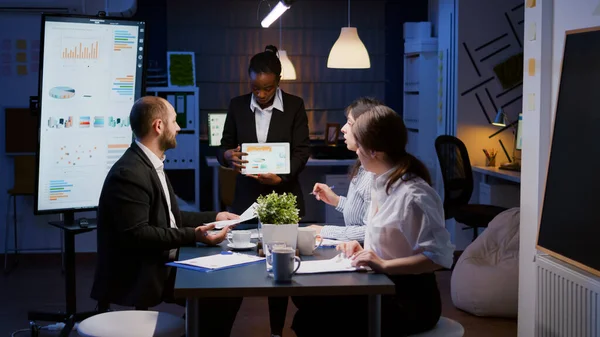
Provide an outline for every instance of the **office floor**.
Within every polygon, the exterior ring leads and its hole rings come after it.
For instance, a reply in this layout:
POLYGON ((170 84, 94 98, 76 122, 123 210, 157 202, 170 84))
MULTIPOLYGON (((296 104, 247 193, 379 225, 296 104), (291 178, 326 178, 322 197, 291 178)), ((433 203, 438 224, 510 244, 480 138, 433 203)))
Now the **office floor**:
MULTIPOLYGON (((61 274, 60 260, 58 255, 23 255, 17 268, 7 276, 0 276, 0 336, 11 336, 11 332, 28 327, 27 312, 31 310, 52 311, 58 311, 64 309, 64 280, 61 274)), ((480 318, 461 311, 453 307, 450 296, 450 271, 442 271, 437 273, 438 281, 443 298, 443 315, 461 323, 466 330, 465 337, 481 336, 492 337, 508 337, 517 336, 517 320, 488 318, 480 318)), ((267 304, 264 298, 246 298, 236 320, 232 333, 232 337, 269 337, 267 304)), ((94 268, 94 255, 83 255, 78 257, 77 268, 77 303, 79 311, 93 310, 96 303, 89 298, 89 291, 93 282, 94 268)), ((161 305, 156 309, 173 313, 183 315, 183 309, 175 305, 161 305)), ((287 319, 286 326, 290 327, 295 308, 290 302, 287 319)), ((284 337, 291 337, 296 335, 287 327, 284 333, 284 337)), ((46 332, 41 336, 56 336, 56 333, 46 332)), ((27 336, 26 331, 15 336, 27 336)), ((78 336, 75 332, 70 336, 78 336)), ((39 324, 51 324, 45 322, 39 324)))

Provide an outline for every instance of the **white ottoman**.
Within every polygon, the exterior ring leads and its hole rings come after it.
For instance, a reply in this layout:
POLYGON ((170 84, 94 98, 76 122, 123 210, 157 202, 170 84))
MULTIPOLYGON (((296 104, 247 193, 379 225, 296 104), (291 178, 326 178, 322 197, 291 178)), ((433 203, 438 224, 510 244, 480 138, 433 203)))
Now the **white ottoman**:
POLYGON ((454 267, 451 278, 451 295, 454 306, 457 308, 477 316, 516 318, 518 310, 519 250, 520 208, 511 208, 497 215, 489 224, 487 229, 473 242, 466 248, 454 267))
POLYGON ((438 322, 434 329, 421 333, 413 335, 410 335, 410 337, 462 337, 464 334, 464 329, 460 323, 444 317, 440 317, 438 322))
POLYGON ((77 330, 79 335, 83 337, 181 337, 185 335, 185 321, 184 319, 168 313, 152 311, 128 310, 130 311, 113 311, 100 314, 87 318, 79 324, 77 330))

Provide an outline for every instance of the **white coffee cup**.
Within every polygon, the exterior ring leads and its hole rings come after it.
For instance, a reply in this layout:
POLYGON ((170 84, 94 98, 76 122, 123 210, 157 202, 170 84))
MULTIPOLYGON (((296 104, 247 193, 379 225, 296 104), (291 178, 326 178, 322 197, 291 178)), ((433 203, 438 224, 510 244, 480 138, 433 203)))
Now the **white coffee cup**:
POLYGON ((232 231, 231 232, 231 238, 228 237, 227 239, 231 244, 232 245, 238 247, 244 247, 249 245, 251 241, 251 231, 245 230, 234 230, 232 231))
POLYGON ((316 245, 316 240, 317 236, 315 228, 301 227, 298 229, 297 246, 301 255, 313 255, 314 251, 319 247, 320 247, 323 241, 321 237, 319 237, 319 241, 316 245))

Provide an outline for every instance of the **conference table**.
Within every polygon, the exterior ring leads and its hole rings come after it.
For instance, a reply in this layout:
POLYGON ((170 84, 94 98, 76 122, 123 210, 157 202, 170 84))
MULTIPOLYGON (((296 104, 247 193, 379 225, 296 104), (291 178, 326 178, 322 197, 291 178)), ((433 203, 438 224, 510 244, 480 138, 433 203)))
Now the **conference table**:
MULTIPOLYGON (((265 262, 260 262, 217 271, 205 272, 178 268, 175 281, 174 294, 176 298, 186 298, 186 336, 198 336, 199 326, 197 319, 199 315, 199 299, 207 297, 256 297, 279 296, 322 296, 345 295, 369 295, 369 337, 381 337, 381 295, 394 293, 394 284, 386 275, 369 272, 353 272, 294 275, 291 283, 276 283, 267 274, 265 262)), ((228 250, 225 242, 215 247, 202 246, 194 247, 184 247, 180 249, 179 260, 183 260, 217 254, 224 250, 228 250)), ((333 248, 318 248, 312 256, 301 256, 302 261, 329 259, 335 256, 338 252, 333 248)), ((256 255, 256 250, 244 251, 248 254, 256 255)))

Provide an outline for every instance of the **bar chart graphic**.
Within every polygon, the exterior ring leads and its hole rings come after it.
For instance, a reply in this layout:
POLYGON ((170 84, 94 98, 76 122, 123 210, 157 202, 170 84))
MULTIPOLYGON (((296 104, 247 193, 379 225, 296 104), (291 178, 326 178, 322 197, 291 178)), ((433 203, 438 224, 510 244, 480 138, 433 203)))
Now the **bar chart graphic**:
POLYGON ((61 57, 64 59, 81 59, 98 60, 99 42, 93 39, 92 42, 85 42, 81 41, 79 42, 75 39, 66 39, 63 42, 63 48, 61 52, 62 53, 61 57))
POLYGON ((119 29, 115 29, 114 34, 114 51, 120 51, 135 48, 134 44, 137 37, 133 35, 127 30, 119 29))
POLYGON ((58 201, 65 198, 68 198, 71 193, 73 186, 74 185, 65 180, 50 180, 48 187, 49 189, 49 201, 58 201))
POLYGON ((121 157, 129 147, 131 145, 129 144, 108 144, 107 155, 107 170, 110 170, 116 161, 121 158, 121 157))
POLYGON ((134 75, 128 75, 124 77, 118 77, 114 80, 112 88, 113 92, 120 96, 133 96, 134 92, 134 75))

